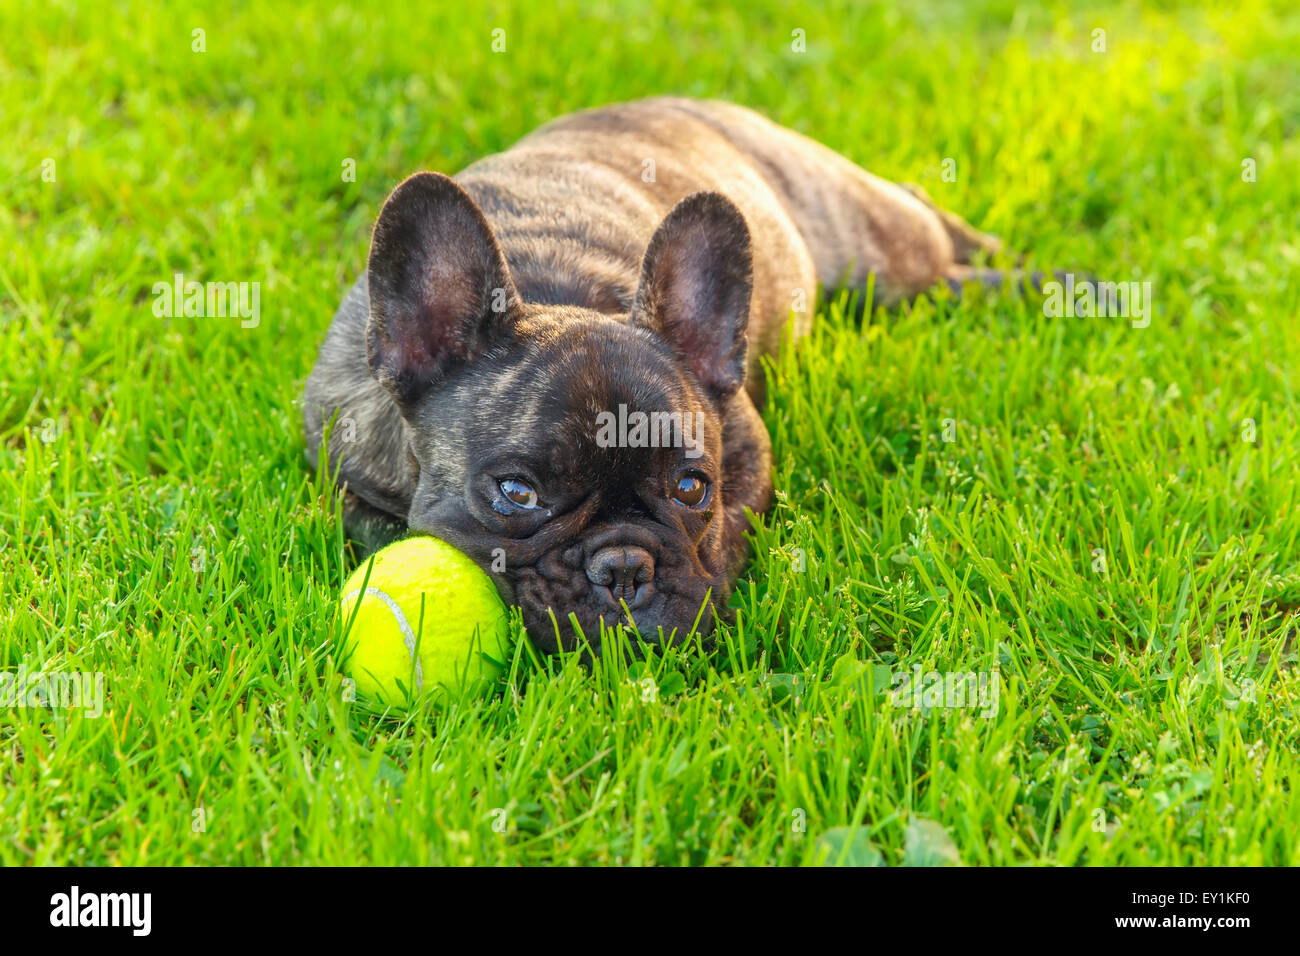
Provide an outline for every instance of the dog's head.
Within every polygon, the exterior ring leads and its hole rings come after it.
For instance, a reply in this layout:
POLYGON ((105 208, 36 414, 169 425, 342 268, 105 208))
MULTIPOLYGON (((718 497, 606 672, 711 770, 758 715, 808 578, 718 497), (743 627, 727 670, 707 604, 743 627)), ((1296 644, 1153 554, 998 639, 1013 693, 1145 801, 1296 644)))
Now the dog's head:
POLYGON ((681 201, 657 228, 644 257, 634 305, 629 315, 613 316, 575 307, 523 303, 489 224, 470 197, 449 178, 424 172, 405 181, 389 198, 375 227, 368 267, 370 310, 367 340, 370 371, 391 393, 409 427, 419 478, 408 517, 410 528, 454 543, 493 576, 505 599, 522 607, 529 634, 545 650, 571 645, 570 613, 593 644, 601 628, 632 619, 646 641, 680 639, 698 622, 706 634, 727 604, 741 528, 725 507, 723 428, 743 395, 751 286, 749 233, 738 209, 720 194, 700 192, 681 201))

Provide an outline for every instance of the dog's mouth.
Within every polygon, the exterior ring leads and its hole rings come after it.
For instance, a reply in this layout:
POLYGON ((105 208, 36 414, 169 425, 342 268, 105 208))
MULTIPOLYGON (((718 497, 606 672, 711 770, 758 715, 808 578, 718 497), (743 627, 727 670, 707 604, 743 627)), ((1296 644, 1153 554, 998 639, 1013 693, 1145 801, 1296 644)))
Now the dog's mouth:
POLYGON ((644 643, 665 645, 683 642, 693 631, 707 637, 716 626, 717 608, 726 607, 722 583, 701 574, 692 555, 664 545, 648 529, 621 527, 587 535, 580 541, 547 553, 531 566, 514 568, 505 574, 511 601, 521 607, 530 638, 543 650, 573 649, 583 644, 598 646, 602 630, 631 625, 644 643))
POLYGON ((504 603, 521 608, 524 625, 535 646, 544 653, 600 646, 602 631, 631 626, 644 644, 683 644, 692 633, 709 638, 719 619, 728 620, 729 582, 724 576, 712 574, 702 565, 694 544, 671 528, 657 524, 627 522, 589 526, 578 535, 543 551, 509 547, 510 542, 500 538, 486 539, 455 526, 443 525, 423 529, 463 550, 491 577, 504 603))
POLYGON ((549 653, 561 650, 597 649, 610 633, 621 627, 632 630, 625 633, 633 646, 638 638, 644 644, 664 647, 683 643, 694 634, 706 640, 712 635, 719 617, 711 598, 692 608, 683 603, 676 606, 651 607, 640 611, 597 609, 588 604, 562 610, 554 607, 521 603, 525 626, 532 641, 542 650, 549 653))

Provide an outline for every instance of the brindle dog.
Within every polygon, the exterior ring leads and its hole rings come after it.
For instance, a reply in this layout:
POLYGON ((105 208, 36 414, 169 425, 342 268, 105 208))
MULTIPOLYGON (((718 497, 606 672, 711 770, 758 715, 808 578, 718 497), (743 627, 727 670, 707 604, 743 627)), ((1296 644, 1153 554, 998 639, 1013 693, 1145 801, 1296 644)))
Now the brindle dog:
POLYGON ((873 284, 878 302, 913 296, 940 281, 972 278, 972 257, 999 246, 915 190, 879 179, 823 146, 734 104, 657 98, 567 115, 453 177, 421 172, 400 184, 385 203, 374 230, 367 271, 347 294, 329 330, 303 396, 307 454, 314 465, 330 421, 328 453, 335 480, 346 489, 345 520, 349 534, 371 549, 413 530, 449 541, 491 574, 506 602, 521 605, 531 638, 545 651, 574 645, 570 614, 594 644, 601 625, 633 619, 644 640, 680 640, 696 621, 709 634, 747 557, 747 511, 764 512, 772 495, 769 440, 757 409, 764 396, 760 357, 777 351, 787 321, 805 333, 817 289, 873 284), (601 435, 602 414, 657 413, 662 434, 601 435), (667 426, 675 417, 700 425, 691 449, 667 426), (809 308, 791 312, 802 295, 809 308))

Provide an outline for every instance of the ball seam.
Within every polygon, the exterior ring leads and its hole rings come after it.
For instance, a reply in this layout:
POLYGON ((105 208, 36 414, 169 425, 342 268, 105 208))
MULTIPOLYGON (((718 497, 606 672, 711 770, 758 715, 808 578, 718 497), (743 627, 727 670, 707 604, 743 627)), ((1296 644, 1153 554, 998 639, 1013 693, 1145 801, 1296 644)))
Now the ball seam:
MULTIPOLYGON (((422 691, 424 681, 422 663, 416 652, 417 648, 417 638, 400 606, 385 591, 368 585, 365 589, 365 595, 379 598, 394 617, 414 665, 417 692, 422 691)), ((361 594, 360 588, 345 595, 341 603, 346 604, 361 594)))

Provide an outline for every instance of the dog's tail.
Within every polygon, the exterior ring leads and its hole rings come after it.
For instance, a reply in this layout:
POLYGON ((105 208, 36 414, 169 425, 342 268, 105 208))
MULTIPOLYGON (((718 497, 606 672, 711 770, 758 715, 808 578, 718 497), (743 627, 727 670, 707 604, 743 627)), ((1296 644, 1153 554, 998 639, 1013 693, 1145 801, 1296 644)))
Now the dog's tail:
POLYGON ((954 265, 947 270, 944 280, 951 292, 960 299, 965 289, 974 286, 997 292, 1005 288, 1014 289, 1022 293, 1030 291, 1045 295, 1044 284, 1053 281, 1065 283, 1067 275, 1072 274, 1076 282, 1095 281, 1090 273, 1070 272, 1061 270, 1045 271, 1028 271, 1021 269, 1002 270, 964 265, 954 265))
MULTIPOLYGON (((945 272, 944 281, 955 296, 959 298, 967 287, 975 286, 994 291, 1010 288, 1023 292, 1032 291, 1044 295, 1044 283, 1054 281, 1064 282, 1067 272, 1062 270, 1044 271, 1029 271, 1017 268, 1002 270, 980 265, 1003 250, 1004 244, 997 236, 980 231, 959 216, 935 204, 923 188, 916 184, 900 183, 902 187, 924 204, 937 216, 952 242, 954 265, 945 272)), ((1076 281, 1096 281, 1092 274, 1073 272, 1076 281)))

